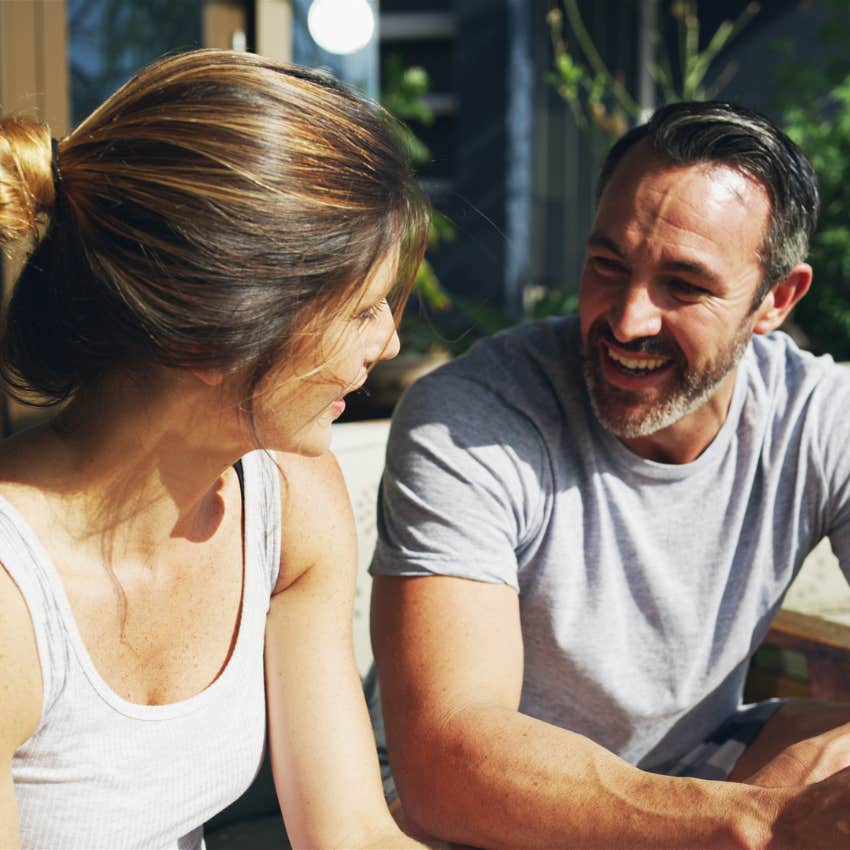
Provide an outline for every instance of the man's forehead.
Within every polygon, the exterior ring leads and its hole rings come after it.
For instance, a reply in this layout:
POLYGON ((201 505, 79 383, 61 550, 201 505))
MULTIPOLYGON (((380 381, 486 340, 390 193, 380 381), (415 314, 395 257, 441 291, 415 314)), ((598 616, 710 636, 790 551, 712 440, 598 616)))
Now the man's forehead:
POLYGON ((634 189, 647 177, 654 174, 665 174, 678 181, 684 181, 709 178, 718 195, 725 193, 732 199, 749 204, 755 195, 767 201, 769 210, 770 204, 769 192, 762 182, 734 163, 706 159, 688 163, 675 162, 656 150, 648 139, 642 139, 626 152, 611 174, 599 198, 600 206, 611 188, 618 197, 623 190, 634 189), (711 180, 722 174, 723 180, 711 180))
MULTIPOLYGON (((608 247, 619 253, 627 252, 627 241, 648 239, 659 253, 665 245, 671 250, 675 247, 679 253, 692 253, 694 262, 700 263, 699 254, 725 246, 740 258, 749 255, 761 265, 761 254, 768 231, 770 210, 769 196, 762 184, 738 168, 715 161, 680 164, 659 156, 645 140, 626 153, 601 195, 588 245, 608 247)), ((692 258, 683 256, 675 259, 687 263, 692 258)), ((709 265, 716 265, 719 258, 715 255, 709 265)))

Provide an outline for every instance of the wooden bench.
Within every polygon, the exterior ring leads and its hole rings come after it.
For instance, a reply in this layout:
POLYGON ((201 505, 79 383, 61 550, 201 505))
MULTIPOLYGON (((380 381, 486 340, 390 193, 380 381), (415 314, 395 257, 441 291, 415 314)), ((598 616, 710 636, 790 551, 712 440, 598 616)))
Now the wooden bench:
POLYGON ((766 638, 751 664, 745 695, 746 701, 754 701, 774 696, 824 699, 850 702, 850 626, 815 615, 792 610, 781 610, 774 621, 766 638))
POLYGON ((850 588, 828 543, 825 539, 809 555, 785 598, 783 606, 751 665, 745 698, 750 701, 772 696, 799 697, 850 701, 850 588))

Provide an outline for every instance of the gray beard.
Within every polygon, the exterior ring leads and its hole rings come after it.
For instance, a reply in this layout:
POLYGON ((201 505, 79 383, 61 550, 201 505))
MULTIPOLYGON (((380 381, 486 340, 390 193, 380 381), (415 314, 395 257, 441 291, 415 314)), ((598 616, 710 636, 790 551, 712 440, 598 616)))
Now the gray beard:
POLYGON ((619 438, 630 439, 651 435, 674 424, 706 403, 717 390, 720 384, 737 365, 745 352, 752 335, 743 323, 730 344, 717 358, 700 371, 681 369, 677 384, 669 390, 666 397, 651 408, 637 413, 623 408, 627 406, 610 398, 610 391, 599 373, 599 361, 585 356, 583 360, 584 376, 592 408, 600 424, 607 430, 619 438))

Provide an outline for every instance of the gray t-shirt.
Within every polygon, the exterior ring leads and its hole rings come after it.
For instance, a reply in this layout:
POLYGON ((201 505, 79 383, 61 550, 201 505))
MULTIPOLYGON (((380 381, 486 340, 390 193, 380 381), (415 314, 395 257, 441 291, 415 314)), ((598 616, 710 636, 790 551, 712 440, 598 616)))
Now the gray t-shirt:
POLYGON ((800 351, 784 333, 755 338, 741 361, 728 419, 705 453, 689 464, 664 464, 639 458, 599 425, 590 408, 582 375, 578 323, 573 319, 552 319, 521 326, 482 342, 467 354, 414 384, 395 412, 379 506, 379 538, 371 573, 404 576, 445 575, 510 585, 519 592, 525 666, 520 711, 585 735, 633 763, 659 772, 705 739, 739 705, 748 659, 761 641, 804 557, 827 534, 845 572, 850 572, 850 370, 800 351))

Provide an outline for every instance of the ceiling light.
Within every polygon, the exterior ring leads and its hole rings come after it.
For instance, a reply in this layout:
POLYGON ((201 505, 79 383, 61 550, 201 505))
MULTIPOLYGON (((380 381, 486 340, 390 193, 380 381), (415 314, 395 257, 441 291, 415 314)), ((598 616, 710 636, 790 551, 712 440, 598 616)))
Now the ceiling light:
POLYGON ((308 29, 313 40, 323 49, 331 53, 344 55, 356 52, 368 44, 375 31, 375 16, 367 0, 314 0, 308 12, 308 29))

